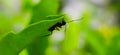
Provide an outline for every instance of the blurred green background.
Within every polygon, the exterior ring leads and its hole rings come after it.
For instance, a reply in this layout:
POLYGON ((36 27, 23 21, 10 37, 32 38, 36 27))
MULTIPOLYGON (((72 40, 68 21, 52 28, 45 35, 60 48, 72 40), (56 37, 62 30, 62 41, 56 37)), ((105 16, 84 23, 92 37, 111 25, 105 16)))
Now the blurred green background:
POLYGON ((43 20, 45 20, 42 18, 48 17, 46 16, 53 15, 66 14, 68 20, 74 20, 71 22, 67 22, 67 24, 61 28, 60 27, 60 31, 56 30, 55 29, 51 36, 47 37, 39 38, 23 50, 21 52, 19 55, 120 55, 120 0, 0 0, 0 40, 9 32, 14 31, 12 32, 18 33, 29 25, 38 21, 43 20))

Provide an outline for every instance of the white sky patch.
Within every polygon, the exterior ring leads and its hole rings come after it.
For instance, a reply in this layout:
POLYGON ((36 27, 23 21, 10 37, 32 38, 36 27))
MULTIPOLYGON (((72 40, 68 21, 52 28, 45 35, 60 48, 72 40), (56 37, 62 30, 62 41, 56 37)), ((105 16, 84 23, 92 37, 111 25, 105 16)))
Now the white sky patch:
POLYGON ((68 15, 72 20, 76 20, 81 18, 83 17, 81 17, 83 13, 85 8, 86 8, 86 4, 85 1, 77 0, 67 0, 67 2, 65 2, 65 5, 62 11, 64 13, 68 15))
POLYGON ((107 5, 109 0, 92 0, 90 1, 97 5, 103 5, 101 6, 107 5))
POLYGON ((55 30, 55 32, 53 32, 52 37, 52 41, 60 42, 61 41, 64 39, 64 32, 62 31, 55 30))
MULTIPOLYGON (((22 1, 20 0, 11 0, 7 2, 9 3, 8 4, 12 10, 13 10, 15 14, 18 13, 20 12, 21 4, 22 1), (17 13, 15 13, 15 12, 16 12, 17 13)), ((13 13, 13 12, 12 11, 12 13, 13 13)))

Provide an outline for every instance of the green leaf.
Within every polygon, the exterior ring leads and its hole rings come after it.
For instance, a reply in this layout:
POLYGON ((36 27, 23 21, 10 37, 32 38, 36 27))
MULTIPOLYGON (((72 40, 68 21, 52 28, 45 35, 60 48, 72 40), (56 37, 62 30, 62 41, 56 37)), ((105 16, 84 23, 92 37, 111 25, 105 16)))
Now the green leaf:
POLYGON ((86 32, 86 41, 88 45, 87 47, 88 47, 87 51, 88 49, 94 53, 92 54, 99 55, 105 55, 106 53, 106 46, 104 42, 104 38, 103 40, 102 35, 100 35, 100 33, 96 31, 88 29, 86 32))
POLYGON ((12 30, 12 24, 8 19, 4 17, 0 17, 0 38, 5 34, 12 30), (8 29, 8 27, 9 27, 9 28, 8 29))
MULTIPOLYGON (((0 40, 0 55, 15 55, 20 54, 18 53, 22 50, 28 45, 36 39, 40 37, 43 38, 41 37, 49 36, 51 34, 49 30, 48 32, 48 29, 58 22, 61 22, 63 20, 64 16, 62 15, 58 18, 54 18, 55 17, 57 16, 50 16, 50 18, 53 17, 54 19, 50 20, 45 20, 32 24, 25 29, 19 33, 16 34, 10 33, 6 36, 0 40)), ((48 16, 47 18, 49 18, 48 16)))
POLYGON ((66 36, 63 43, 63 50, 66 54, 70 54, 74 51, 77 50, 79 43, 79 31, 80 33, 78 24, 74 23, 76 22, 72 22, 68 24, 66 31, 66 36), (72 42, 72 46, 71 44, 72 42))
MULTIPOLYGON (((59 6, 60 3, 59 2, 60 0, 40 0, 41 1, 32 8, 32 18, 31 18, 31 21, 30 24, 37 22, 38 21, 46 20, 46 18, 45 17, 49 16, 49 15, 55 15, 58 14, 59 6)), ((45 52, 47 48, 49 43, 48 41, 49 37, 44 38, 40 39, 38 38, 39 39, 33 42, 32 44, 27 48, 30 55, 45 55, 45 52)), ((51 18, 48 18, 47 20, 52 20, 53 18, 51 19, 51 18)), ((56 19, 58 16, 56 16, 56 19)), ((55 19, 55 18, 54 18, 55 19)))
POLYGON ((39 4, 33 7, 32 12, 33 15, 32 16, 31 24, 32 23, 39 21, 44 19, 42 18, 46 18, 44 17, 51 15, 56 15, 58 12, 59 4, 59 0, 41 0, 39 4))
POLYGON ((120 53, 120 32, 115 34, 114 33, 112 41, 109 47, 108 48, 107 55, 119 55, 120 53))

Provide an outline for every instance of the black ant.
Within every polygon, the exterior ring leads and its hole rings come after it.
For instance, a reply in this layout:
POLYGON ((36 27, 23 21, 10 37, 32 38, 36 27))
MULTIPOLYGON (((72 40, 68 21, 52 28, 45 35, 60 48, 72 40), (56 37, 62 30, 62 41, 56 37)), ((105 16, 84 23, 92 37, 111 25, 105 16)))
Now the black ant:
MULTIPOLYGON (((63 19, 62 22, 59 22, 54 25, 48 29, 48 31, 53 32, 53 30, 59 30, 58 27, 60 28, 64 25, 66 25, 66 23, 63 19)), ((69 22, 78 21, 76 20, 71 20, 73 21, 69 21, 69 22)), ((77 19, 80 20, 82 19, 77 19)))
POLYGON ((60 27, 61 29, 62 26, 66 24, 66 23, 63 19, 62 22, 59 22, 54 25, 47 30, 51 32, 56 29, 58 30, 60 30, 56 28, 60 27))

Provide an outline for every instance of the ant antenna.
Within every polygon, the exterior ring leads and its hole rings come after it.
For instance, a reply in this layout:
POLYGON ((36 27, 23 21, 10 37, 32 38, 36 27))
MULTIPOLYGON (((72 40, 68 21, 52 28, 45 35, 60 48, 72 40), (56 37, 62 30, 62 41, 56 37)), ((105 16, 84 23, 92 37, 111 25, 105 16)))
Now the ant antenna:
MULTIPOLYGON (((83 20, 83 18, 79 19, 73 20, 66 22, 69 23, 71 22, 83 20)), ((65 28, 64 32, 66 32, 66 30, 67 26, 65 24, 65 28)))
POLYGON ((68 23, 76 21, 79 21, 83 19, 83 18, 79 19, 73 20, 66 22, 68 23))

